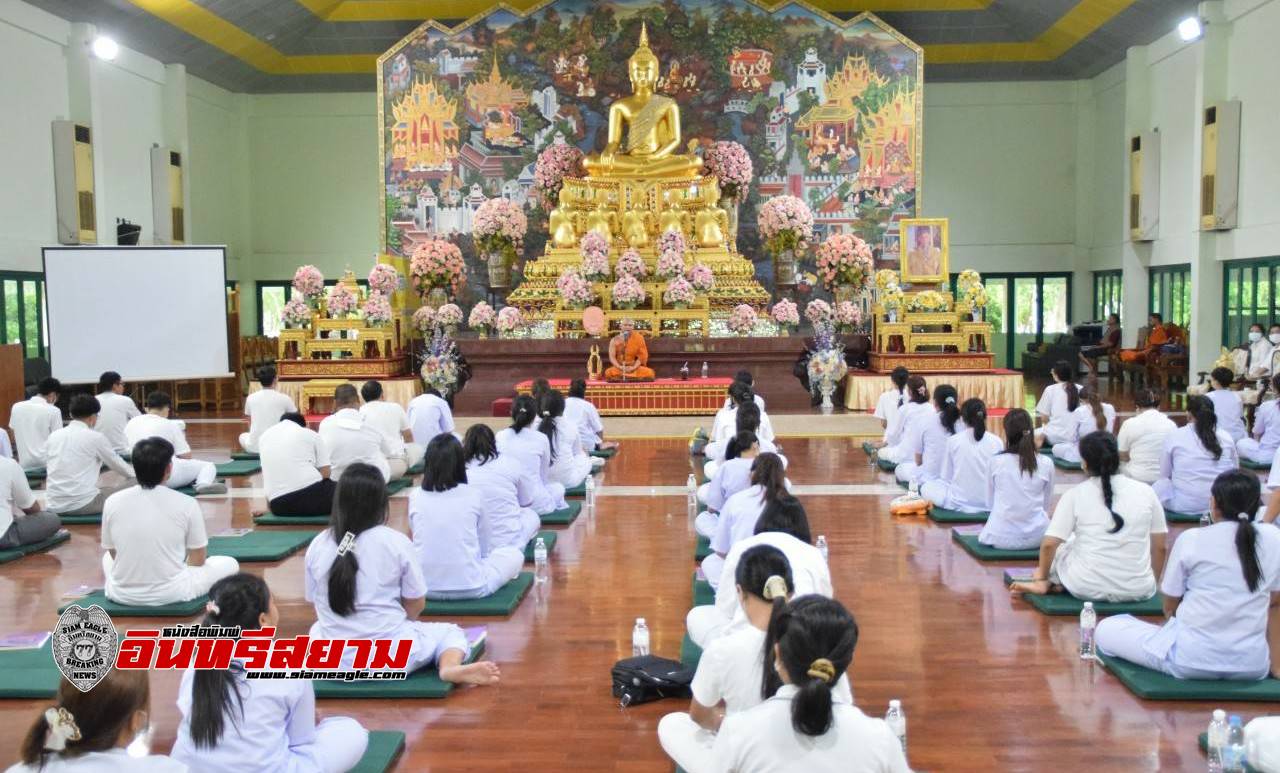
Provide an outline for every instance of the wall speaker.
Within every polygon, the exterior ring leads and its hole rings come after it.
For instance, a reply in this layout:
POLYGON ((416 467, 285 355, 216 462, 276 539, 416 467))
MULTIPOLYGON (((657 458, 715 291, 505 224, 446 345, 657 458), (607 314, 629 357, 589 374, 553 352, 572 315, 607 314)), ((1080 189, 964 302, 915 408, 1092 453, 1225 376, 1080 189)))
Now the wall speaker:
POLYGON ((97 244, 95 190, 94 182, 92 134, 89 126, 70 121, 52 121, 52 136, 57 227, 57 237, 60 244, 97 244))
POLYGON ((1238 191, 1241 115, 1241 101, 1226 101, 1207 107, 1203 113, 1202 136, 1201 192, 1200 226, 1202 230, 1222 230, 1236 228, 1238 219, 1238 191))
POLYGON ((185 212, 182 173, 182 158, 180 153, 166 148, 152 147, 151 152, 154 237, 155 244, 185 244, 184 216, 185 212))
POLYGON ((1131 239, 1135 241, 1152 241, 1158 238, 1160 195, 1159 187, 1160 151, 1160 135, 1154 131, 1140 133, 1130 138, 1129 158, 1130 176, 1130 191, 1128 219, 1131 239))

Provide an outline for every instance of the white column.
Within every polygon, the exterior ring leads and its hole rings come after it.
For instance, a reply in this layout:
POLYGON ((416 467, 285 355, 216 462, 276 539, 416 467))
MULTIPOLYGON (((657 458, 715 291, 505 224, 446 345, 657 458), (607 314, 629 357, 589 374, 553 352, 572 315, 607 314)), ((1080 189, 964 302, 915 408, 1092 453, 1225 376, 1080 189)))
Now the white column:
MULTIPOLYGON (((1145 325, 1149 302, 1149 279, 1148 270, 1151 258, 1151 243, 1133 242, 1129 234, 1127 210, 1131 188, 1127 167, 1122 177, 1124 190, 1121 206, 1126 209, 1122 217, 1121 267, 1123 272, 1123 318, 1124 346, 1131 347, 1137 346, 1138 329, 1145 325)), ((1150 128, 1150 108, 1147 46, 1129 48, 1125 62, 1125 142, 1138 132, 1150 128)))

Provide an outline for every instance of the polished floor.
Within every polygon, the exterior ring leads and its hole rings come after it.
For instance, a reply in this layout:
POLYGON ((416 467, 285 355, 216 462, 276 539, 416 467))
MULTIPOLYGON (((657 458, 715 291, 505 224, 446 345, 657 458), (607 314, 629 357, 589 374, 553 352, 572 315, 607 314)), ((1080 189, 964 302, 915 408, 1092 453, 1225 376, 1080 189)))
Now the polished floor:
MULTIPOLYGON (((998 566, 981 564, 953 546, 946 528, 920 520, 896 520, 887 514, 887 502, 897 493, 889 476, 872 468, 852 438, 785 439, 791 477, 809 511, 814 531, 828 536, 835 593, 857 616, 861 632, 852 675, 858 705, 869 714, 883 714, 889 699, 901 698, 909 719, 909 759, 914 768, 927 771, 1188 770, 1203 768, 1195 737, 1206 724, 1213 704, 1148 702, 1135 698, 1100 667, 1077 659, 1077 627, 1071 618, 1045 618, 1006 593, 998 566)), ((500 687, 462 689, 444 701, 319 701, 320 716, 350 715, 373 729, 400 729, 409 735, 397 771, 670 771, 671 767, 656 741, 655 728, 660 715, 683 707, 674 700, 621 710, 609 693, 609 667, 629 653, 631 625, 636 616, 648 618, 655 653, 677 658, 690 596, 694 536, 681 491, 692 466, 680 440, 628 440, 603 473, 598 508, 563 531, 552 558, 553 578, 545 592, 530 596, 509 619, 477 620, 489 624, 489 655, 502 666, 500 687)), ((78 526, 69 544, 0 567, 0 632, 51 628, 62 593, 77 586, 101 584, 96 527, 78 526)), ((247 570, 266 576, 280 605, 284 634, 305 632, 314 614, 303 598, 301 554, 276 564, 249 564, 247 570)), ((232 496, 200 498, 210 532, 250 525, 250 511, 263 508, 259 476, 236 480, 232 496)), ((177 673, 153 674, 153 749, 168 750, 175 736, 177 673)), ((0 700, 0 766, 9 764, 41 701, 0 700)), ((232 421, 190 424, 190 439, 200 457, 224 460, 240 427, 232 421)), ((406 498, 392 499, 392 526, 406 530, 406 498)), ((1250 717, 1268 708, 1258 704, 1228 707, 1250 717)), ((1058 477, 1060 485, 1080 479, 1078 473, 1058 477)), ((137 620, 117 619, 120 628, 141 623, 137 620)))

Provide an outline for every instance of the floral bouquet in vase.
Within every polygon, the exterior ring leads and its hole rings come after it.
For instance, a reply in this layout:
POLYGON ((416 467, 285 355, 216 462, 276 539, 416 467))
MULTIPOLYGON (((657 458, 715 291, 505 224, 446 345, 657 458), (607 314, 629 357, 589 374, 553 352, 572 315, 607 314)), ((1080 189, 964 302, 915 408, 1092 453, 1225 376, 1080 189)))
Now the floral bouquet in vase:
POLYGON ((633 309, 646 300, 646 294, 643 286, 635 276, 628 274, 622 274, 612 287, 611 295, 614 306, 623 309, 633 309))
POLYGON ((591 282, 587 281, 577 269, 571 267, 565 269, 557 280, 556 285, 561 298, 567 307, 575 309, 581 309, 591 304, 595 299, 595 291, 591 282))
POLYGON ((663 293, 663 302, 676 309, 687 308, 696 300, 696 294, 693 285, 680 274, 670 279, 663 293))
POLYGON ((358 298, 345 283, 339 282, 330 289, 327 298, 327 309, 330 319, 344 319, 357 310, 358 298))
POLYGON ((281 313, 281 322, 288 328, 294 329, 307 327, 311 321, 311 309, 302 298, 296 297, 288 301, 284 306, 281 313))
POLYGON ((301 296, 304 302, 313 307, 317 304, 324 291, 324 276, 314 265, 303 265, 296 270, 292 283, 293 290, 301 296))
POLYGON ((424 305, 415 310, 411 318, 411 322, 414 328, 420 332, 426 337, 433 329, 435 325, 435 309, 429 306, 424 305))
POLYGON ((606 281, 610 273, 609 259, 610 249, 608 241, 598 232, 590 231, 580 239, 580 253, 582 257, 582 273, 590 282, 606 281))
POLYGON ((882 291, 891 285, 895 286, 899 285, 899 275, 897 271, 893 269, 882 269, 875 272, 875 286, 877 290, 882 291))
POLYGON ((707 266, 701 263, 697 263, 691 268, 687 277, 695 290, 700 293, 706 293, 713 289, 715 285, 715 281, 714 272, 707 266))
POLYGON ((989 295, 984 285, 979 282, 968 286, 963 292, 963 300, 970 307, 973 321, 980 320, 984 310, 989 302, 989 295))
POLYGON ((368 276, 368 285, 371 293, 380 293, 388 297, 401 288, 402 284, 402 277, 392 265, 380 263, 373 266, 368 276))
POLYGON ((744 195, 753 178, 753 164, 748 151, 739 143, 732 141, 717 141, 708 148, 704 155, 704 163, 705 171, 716 176, 722 192, 725 197, 736 199, 744 195))
POLYGON ((757 313, 754 307, 748 304, 738 304, 731 312, 727 321, 727 328, 736 335, 747 336, 752 332, 757 322, 757 313))
POLYGON ((793 196, 784 195, 775 197, 767 201, 761 206, 758 216, 758 226, 760 234, 770 251, 776 256, 785 252, 804 251, 813 236, 813 214, 808 205, 802 200, 793 196))
POLYGON ((488 331, 494 324, 496 320, 496 312, 486 301, 479 301, 471 310, 468 316, 468 326, 479 333, 479 337, 483 338, 487 337, 488 331))
POLYGON ((361 310, 363 320, 371 327, 380 327, 390 323, 392 316, 392 310, 388 294, 377 291, 371 291, 361 310))
POLYGON ((792 301, 788 299, 780 299, 775 303, 770 311, 770 316, 779 327, 784 335, 788 335, 791 330, 799 326, 800 318, 798 306, 792 301))
POLYGON ((655 274, 659 277, 665 279, 673 279, 677 277, 683 277, 686 267, 682 253, 674 251, 665 251, 660 253, 656 263, 655 274))
POLYGON ((430 239, 419 244, 415 248, 410 261, 410 275, 416 291, 424 296, 434 289, 445 290, 455 293, 459 290, 466 277, 467 271, 461 251, 456 244, 440 239, 430 239))
POLYGON ((447 303, 436 309, 434 321, 437 328, 442 328, 451 333, 456 330, 463 320, 463 313, 460 307, 453 303, 447 303))
POLYGON ((880 302, 888 317, 888 322, 896 322, 897 318, 901 311, 904 301, 904 294, 901 288, 897 283, 893 283, 882 289, 880 295, 880 302))
POLYGON ((524 327, 525 322, 521 311, 516 306, 506 306, 498 312, 496 323, 497 330, 501 333, 510 335, 518 331, 524 327))
POLYGON ((436 330, 427 348, 420 371, 424 383, 436 389, 442 396, 446 396, 455 389, 459 378, 459 370, 457 358, 456 347, 447 334, 440 330, 436 330))
POLYGON ((830 323, 818 327, 815 331, 815 344, 808 361, 807 370, 811 390, 822 398, 821 406, 823 413, 830 413, 833 409, 832 396, 841 380, 846 376, 848 368, 844 358, 844 347, 836 338, 830 323))
POLYGON ((659 255, 667 253, 674 253, 683 258, 687 251, 687 245, 683 234, 678 231, 672 230, 668 230, 660 235, 656 245, 659 255))
POLYGON ((840 331, 846 333, 852 333, 860 328, 862 321, 862 307, 850 301, 843 301, 836 304, 834 312, 835 323, 840 331))
POLYGON ((814 299, 807 304, 805 310, 805 318, 816 328, 824 325, 828 325, 832 322, 834 315, 831 305, 824 300, 820 299, 814 299))
POLYGON ((566 177, 577 177, 583 155, 582 151, 575 146, 562 142, 555 142, 544 149, 536 160, 534 172, 534 189, 543 208, 548 210, 557 204, 559 195, 566 177))
POLYGON ((935 290, 927 290, 915 294, 911 299, 908 305, 908 310, 916 312, 939 312, 951 310, 949 297, 935 290))
POLYGON ((863 240, 854 234, 842 233, 831 236, 817 249, 817 268, 827 287, 839 289, 840 293, 850 296, 839 298, 843 300, 852 300, 852 294, 864 291, 871 280, 874 264, 871 247, 863 240))
POLYGON ((528 226, 527 219, 521 207, 507 198, 493 198, 485 201, 479 206, 474 215, 472 229, 473 238, 481 251, 487 255, 501 255, 509 265, 516 258, 516 253, 522 242, 528 226))
POLYGON ((624 276, 629 276, 635 278, 643 278, 647 273, 647 266, 637 250, 629 248, 620 256, 615 267, 615 274, 620 278, 624 276))
POLYGON ((956 287, 959 294, 963 296, 970 287, 982 285, 981 275, 976 270, 970 269, 965 269, 958 274, 956 282, 956 287))

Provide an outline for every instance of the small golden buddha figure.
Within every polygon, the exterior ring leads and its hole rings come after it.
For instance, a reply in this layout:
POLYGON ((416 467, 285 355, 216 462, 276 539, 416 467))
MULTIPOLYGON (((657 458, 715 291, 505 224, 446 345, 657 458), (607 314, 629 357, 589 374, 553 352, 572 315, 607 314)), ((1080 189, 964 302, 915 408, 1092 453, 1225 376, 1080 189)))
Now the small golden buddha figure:
POLYGON ((586 220, 586 230, 598 233, 608 241, 612 242, 613 223, 615 219, 614 213, 608 210, 606 201, 600 201, 595 209, 588 214, 586 220))
POLYGON ((567 188, 561 192, 559 205, 550 211, 548 223, 553 246, 559 248, 569 248, 577 245, 577 234, 575 226, 575 214, 573 210, 573 196, 567 188))
POLYGON ((630 210, 624 214, 622 221, 622 237, 629 247, 640 248, 648 245, 649 239, 646 213, 634 210, 630 210))
POLYGON ((582 161, 589 177, 669 177, 698 175, 703 160, 694 154, 675 153, 681 142, 681 128, 679 107, 673 99, 653 92, 660 66, 659 61, 649 47, 646 27, 642 24, 638 48, 627 62, 633 93, 612 104, 609 109, 607 144, 601 153, 588 156, 582 161))
POLYGON ((686 216, 683 211, 681 198, 669 191, 665 195, 664 208, 658 219, 659 227, 659 235, 673 230, 684 234, 686 222, 686 216))
POLYGON ((728 227, 728 219, 726 211, 718 205, 720 195, 718 183, 710 183, 701 189, 702 206, 698 211, 695 221, 695 241, 699 247, 723 247, 725 243, 725 233, 728 227))

